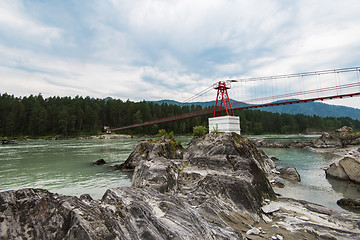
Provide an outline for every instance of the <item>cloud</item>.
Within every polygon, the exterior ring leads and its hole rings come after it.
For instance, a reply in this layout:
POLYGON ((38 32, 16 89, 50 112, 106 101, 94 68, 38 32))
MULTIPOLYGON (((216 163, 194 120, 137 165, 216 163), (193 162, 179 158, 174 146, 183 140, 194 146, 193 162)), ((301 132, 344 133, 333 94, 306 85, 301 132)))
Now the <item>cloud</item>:
MULTIPOLYGON (((195 2, 188 0, 181 1, 141 0, 134 2, 121 0, 97 1, 5 1, 0 2, 0 54, 0 81, 3 91, 23 95, 40 92, 44 95, 83 95, 102 98, 109 96, 125 99, 138 100, 153 100, 167 98, 181 101, 223 79, 262 76, 355 66, 359 66, 360 18, 358 11, 360 4, 357 0, 350 0, 345 3, 340 1, 312 1, 308 0, 292 2, 259 0, 253 1, 214 0, 210 1, 200 0, 195 2), (11 84, 8 79, 16 79, 16 83, 11 84)), ((263 82, 255 82, 243 87, 248 92, 255 88, 261 89, 263 82)), ((214 93, 206 100, 212 100, 214 93)))

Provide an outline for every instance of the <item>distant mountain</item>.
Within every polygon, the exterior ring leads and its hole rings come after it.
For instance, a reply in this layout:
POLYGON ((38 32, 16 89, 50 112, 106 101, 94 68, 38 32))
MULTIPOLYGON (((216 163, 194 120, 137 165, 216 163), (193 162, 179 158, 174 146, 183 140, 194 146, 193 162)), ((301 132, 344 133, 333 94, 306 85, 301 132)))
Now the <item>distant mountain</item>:
POLYGON ((311 115, 316 115, 322 117, 351 117, 349 118, 360 120, 360 109, 342 106, 332 105, 321 102, 308 102, 304 103, 295 104, 287 105, 282 105, 269 107, 259 108, 260 110, 278 113, 301 114, 308 115, 313 116, 311 115))
MULTIPOLYGON (((301 114, 312 116, 312 115, 316 115, 322 117, 351 117, 349 118, 360 120, 360 109, 342 106, 332 105, 321 102, 307 102, 305 103, 283 105, 267 107, 258 108, 259 110, 271 112, 276 113, 301 114)), ((188 105, 199 105, 203 107, 207 107, 215 105, 215 101, 203 102, 199 102, 183 103, 172 100, 162 100, 158 101, 151 101, 158 104, 166 103, 169 104, 181 105, 179 106, 188 105)), ((243 103, 239 103, 233 100, 230 100, 232 104, 236 107, 246 106, 250 104, 243 103)))

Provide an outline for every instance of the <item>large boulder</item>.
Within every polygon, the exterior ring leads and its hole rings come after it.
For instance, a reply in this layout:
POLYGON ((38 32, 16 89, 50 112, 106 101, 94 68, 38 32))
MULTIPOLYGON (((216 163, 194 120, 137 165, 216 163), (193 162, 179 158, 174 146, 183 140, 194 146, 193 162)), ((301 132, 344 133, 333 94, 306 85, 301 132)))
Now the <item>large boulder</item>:
POLYGON ((349 180, 355 183, 360 183, 360 148, 350 152, 343 158, 340 161, 332 163, 325 171, 327 176, 330 177, 336 178, 342 180, 349 180))
POLYGON ((292 167, 284 167, 286 168, 281 168, 279 169, 280 175, 281 178, 286 179, 292 181, 300 182, 301 180, 300 174, 297 172, 296 168, 292 167))
POLYGON ((341 180, 350 180, 344 169, 340 164, 339 162, 334 162, 326 169, 325 170, 326 176, 329 177, 335 178, 341 180))
POLYGON ((342 167, 349 178, 352 181, 356 183, 360 183, 360 158, 358 157, 353 157, 355 156, 349 157, 345 157, 339 161, 339 163, 342 167))

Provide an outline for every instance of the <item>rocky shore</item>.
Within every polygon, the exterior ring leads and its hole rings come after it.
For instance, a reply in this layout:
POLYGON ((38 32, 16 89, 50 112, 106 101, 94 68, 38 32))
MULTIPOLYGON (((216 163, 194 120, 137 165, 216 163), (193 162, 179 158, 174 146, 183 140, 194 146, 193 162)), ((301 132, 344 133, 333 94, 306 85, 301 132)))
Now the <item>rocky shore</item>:
POLYGON ((276 148, 344 148, 349 146, 360 145, 360 132, 356 132, 350 127, 345 126, 332 133, 328 132, 324 132, 320 137, 311 141, 300 141, 280 142, 274 141, 270 142, 264 139, 253 139, 257 147, 276 148))
POLYGON ((100 200, 93 200, 88 194, 79 197, 61 195, 41 189, 24 189, 0 193, 0 239, 360 239, 360 216, 356 214, 338 212, 325 207, 307 202, 276 196, 271 184, 278 173, 272 160, 249 139, 230 133, 213 133, 200 138, 194 138, 186 150, 172 138, 139 141, 125 163, 118 167, 124 170, 133 172, 132 186, 109 189, 100 200))

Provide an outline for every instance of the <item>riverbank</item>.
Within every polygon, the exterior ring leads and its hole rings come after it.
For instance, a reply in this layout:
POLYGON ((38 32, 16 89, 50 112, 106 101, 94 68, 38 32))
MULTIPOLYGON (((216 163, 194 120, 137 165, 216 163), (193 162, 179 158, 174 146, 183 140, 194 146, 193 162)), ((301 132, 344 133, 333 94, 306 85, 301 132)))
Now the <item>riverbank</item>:
POLYGON ((26 136, 22 137, 14 137, 8 138, 10 137, 4 137, 0 138, 0 139, 16 141, 26 141, 45 140, 78 140, 97 139, 125 139, 134 138, 138 138, 141 136, 132 135, 120 134, 116 134, 113 133, 109 134, 92 135, 86 136, 78 136, 68 137, 59 135, 51 136, 47 136, 37 137, 35 138, 26 136))

